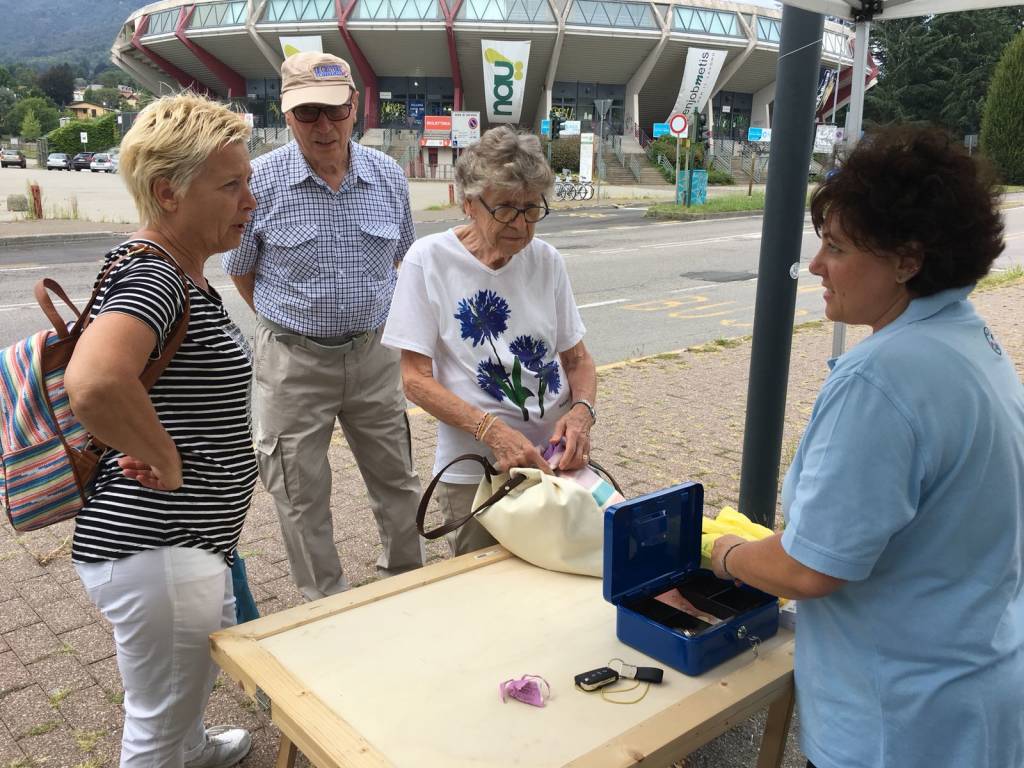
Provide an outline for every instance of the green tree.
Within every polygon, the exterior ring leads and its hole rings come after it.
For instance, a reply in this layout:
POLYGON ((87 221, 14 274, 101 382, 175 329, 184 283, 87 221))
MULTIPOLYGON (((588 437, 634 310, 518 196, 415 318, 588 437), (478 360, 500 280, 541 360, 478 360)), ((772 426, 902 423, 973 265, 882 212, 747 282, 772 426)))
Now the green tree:
POLYGON ((957 135, 978 132, 986 92, 1000 52, 1024 24, 1024 7, 941 14, 926 18, 881 21, 872 27, 873 53, 881 70, 878 84, 867 92, 865 99, 865 120, 878 123, 897 121, 926 121, 941 125, 957 135))
POLYGON ((8 69, 2 65, 0 65, 0 87, 5 88, 11 88, 15 83, 14 78, 8 69))
POLYGON ((48 99, 40 97, 20 98, 10 111, 6 122, 11 131, 20 129, 27 113, 31 110, 39 122, 41 132, 45 133, 57 127, 59 123, 59 113, 56 107, 48 99))
POLYGON ((111 110, 119 108, 122 96, 115 86, 115 88, 88 89, 84 92, 83 99, 84 101, 104 107, 111 110))
POLYGON ((1005 183, 1024 184, 1024 147, 1021 143, 1021 137, 1024 133, 1024 76, 1024 32, 1020 32, 1005 49, 993 76, 986 99, 980 137, 982 150, 1000 172, 1005 183))
POLYGON ((8 117, 16 102, 16 96, 13 90, 8 87, 0 87, 0 134, 9 133, 13 133, 8 126, 8 117))
POLYGON ((34 141, 38 139, 41 134, 40 123, 33 112, 29 109, 26 113, 21 125, 21 137, 28 141, 34 141))
POLYGON ((51 66, 38 76, 38 87, 55 103, 61 105, 70 104, 73 98, 74 80, 74 72, 69 64, 65 63, 59 65, 51 66))

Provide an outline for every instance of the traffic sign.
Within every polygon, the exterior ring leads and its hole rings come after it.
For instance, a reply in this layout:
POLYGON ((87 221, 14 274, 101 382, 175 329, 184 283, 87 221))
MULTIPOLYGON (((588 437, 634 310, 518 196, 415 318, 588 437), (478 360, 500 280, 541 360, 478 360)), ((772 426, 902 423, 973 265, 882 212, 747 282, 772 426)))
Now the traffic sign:
POLYGON ((82 144, 87 144, 88 140, 88 136, 87 132, 81 130, 80 135, 80 140, 82 144))
POLYGON ((540 129, 541 135, 551 137, 551 119, 542 119, 541 122, 540 129))
POLYGON ((654 123, 652 137, 655 138, 669 134, 669 128, 668 123, 654 123))
POLYGON ((772 133, 771 129, 767 128, 753 127, 749 127, 747 139, 748 142, 770 142, 772 133))
POLYGON ((669 130, 670 134, 678 138, 688 138, 688 121, 685 115, 680 113, 671 116, 668 122, 669 130))

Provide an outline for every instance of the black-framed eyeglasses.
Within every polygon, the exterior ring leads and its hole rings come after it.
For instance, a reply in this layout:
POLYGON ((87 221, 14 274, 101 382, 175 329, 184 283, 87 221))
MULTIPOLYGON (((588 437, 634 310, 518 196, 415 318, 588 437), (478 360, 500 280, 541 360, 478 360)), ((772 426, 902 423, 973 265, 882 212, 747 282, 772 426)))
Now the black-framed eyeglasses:
POLYGON ((339 122, 347 119, 351 114, 353 106, 351 101, 341 105, 326 105, 304 104, 293 107, 291 111, 296 120, 303 123, 316 123, 322 112, 331 122, 339 122))
POLYGON ((542 194, 543 206, 533 205, 522 208, 509 205, 500 205, 492 208, 481 196, 477 196, 477 200, 481 203, 494 219, 500 223, 509 224, 515 221, 521 213, 527 223, 537 223, 549 214, 549 208, 546 199, 542 194))

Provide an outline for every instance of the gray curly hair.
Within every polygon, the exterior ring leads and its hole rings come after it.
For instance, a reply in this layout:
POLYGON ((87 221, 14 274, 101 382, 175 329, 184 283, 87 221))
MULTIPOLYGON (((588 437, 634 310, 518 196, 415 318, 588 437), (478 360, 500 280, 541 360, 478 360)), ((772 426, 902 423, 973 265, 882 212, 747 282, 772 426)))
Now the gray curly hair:
POLYGON ((532 134, 515 130, 507 126, 499 126, 490 129, 483 134, 480 141, 462 152, 455 166, 455 182, 459 203, 477 197, 487 188, 515 193, 522 192, 544 194, 552 190, 554 175, 542 151, 539 138, 532 134))

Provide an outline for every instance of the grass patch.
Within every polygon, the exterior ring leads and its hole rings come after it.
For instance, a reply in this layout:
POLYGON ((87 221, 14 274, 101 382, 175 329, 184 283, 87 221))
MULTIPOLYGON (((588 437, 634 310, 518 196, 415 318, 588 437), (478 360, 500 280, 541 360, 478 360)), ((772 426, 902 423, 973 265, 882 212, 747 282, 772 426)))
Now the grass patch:
POLYGON ((1015 265, 1004 271, 991 273, 980 281, 977 285, 976 291, 981 292, 1024 281, 1024 267, 1019 265, 1015 265))
POLYGON ((59 708, 60 704, 73 692, 69 689, 58 689, 49 695, 49 701, 51 706, 55 709, 59 708))
POLYGON ((93 752, 101 739, 105 736, 107 732, 103 730, 79 730, 74 732, 74 738, 77 745, 80 750, 87 754, 93 752))
POLYGON ((761 192, 756 192, 749 196, 743 194, 735 195, 726 195, 709 199, 705 205, 685 207, 674 203, 661 203, 650 206, 646 213, 646 217, 661 218, 688 218, 710 213, 763 211, 765 202, 765 194, 761 192))
POLYGON ((123 704, 124 698, 124 692, 112 691, 105 694, 106 699, 111 703, 119 706, 123 704))
POLYGON ((456 207, 450 204, 445 204, 438 204, 432 205, 427 207, 426 210, 431 211, 441 211, 456 207))
POLYGON ((794 326, 793 333, 795 334, 803 332, 816 330, 824 327, 827 321, 822 319, 819 319, 798 324, 794 326))
POLYGON ((38 764, 36 761, 28 757, 20 757, 8 762, 4 766, 4 768, 37 768, 38 764))
POLYGON ((1002 194, 1006 194, 1024 192, 1024 185, 1004 185, 1001 189, 1002 194))
POLYGON ((96 757, 92 757, 87 760, 78 764, 75 768, 104 768, 105 762, 96 757))
POLYGON ((687 352, 698 353, 716 353, 723 350, 740 346, 750 340, 751 336, 745 336, 741 337, 723 338, 716 339, 707 343, 687 348, 687 352))
POLYGON ((50 721, 34 726, 27 731, 23 736, 35 736, 44 735, 52 731, 58 727, 59 723, 56 721, 50 721))

